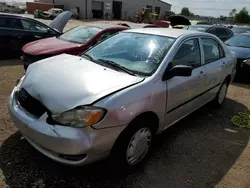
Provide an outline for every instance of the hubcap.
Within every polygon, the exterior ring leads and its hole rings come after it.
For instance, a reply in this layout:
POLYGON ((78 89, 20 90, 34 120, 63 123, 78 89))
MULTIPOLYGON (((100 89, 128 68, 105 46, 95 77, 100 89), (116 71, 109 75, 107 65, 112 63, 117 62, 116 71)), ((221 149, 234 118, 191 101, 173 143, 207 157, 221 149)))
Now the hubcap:
POLYGON ((152 138, 152 134, 150 129, 148 128, 143 128, 139 130, 138 130, 133 136, 130 141, 127 148, 126 158, 127 162, 131 165, 135 165, 141 161, 146 155, 148 152, 151 142, 152 138))
POLYGON ((226 96, 227 90, 227 85, 228 84, 224 83, 220 90, 219 94, 218 99, 219 104, 222 104, 226 96))

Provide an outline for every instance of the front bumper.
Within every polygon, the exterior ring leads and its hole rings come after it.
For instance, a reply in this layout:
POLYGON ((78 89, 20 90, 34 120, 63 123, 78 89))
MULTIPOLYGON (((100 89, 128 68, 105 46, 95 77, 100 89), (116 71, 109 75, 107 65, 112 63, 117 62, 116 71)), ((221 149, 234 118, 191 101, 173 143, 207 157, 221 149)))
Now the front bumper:
POLYGON ((34 118, 24 110, 20 106, 16 101, 14 95, 15 88, 10 97, 8 106, 10 115, 16 126, 31 145, 39 151, 48 157, 58 162, 69 165, 78 166, 88 164, 95 161, 99 160, 108 156, 116 139, 124 128, 124 126, 102 129, 96 130, 91 127, 81 128, 73 128, 64 126, 56 125, 51 125, 46 122, 47 118, 47 112, 38 119, 34 118))

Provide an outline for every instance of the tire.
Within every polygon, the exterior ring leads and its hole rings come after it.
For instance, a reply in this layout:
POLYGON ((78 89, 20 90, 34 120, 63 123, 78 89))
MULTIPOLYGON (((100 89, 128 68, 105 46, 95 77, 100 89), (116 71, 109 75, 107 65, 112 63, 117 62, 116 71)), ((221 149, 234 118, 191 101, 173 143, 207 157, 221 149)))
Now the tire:
POLYGON ((224 102, 227 94, 228 86, 229 85, 228 81, 225 80, 221 86, 214 100, 215 101, 213 101, 216 106, 221 106, 224 102))
POLYGON ((149 127, 151 126, 141 122, 137 121, 129 125, 129 127, 120 135, 113 148, 111 152, 111 155, 112 163, 115 163, 114 167, 116 168, 120 168, 124 170, 130 170, 135 167, 143 163, 147 157, 151 149, 153 137, 155 136, 153 129, 149 127))

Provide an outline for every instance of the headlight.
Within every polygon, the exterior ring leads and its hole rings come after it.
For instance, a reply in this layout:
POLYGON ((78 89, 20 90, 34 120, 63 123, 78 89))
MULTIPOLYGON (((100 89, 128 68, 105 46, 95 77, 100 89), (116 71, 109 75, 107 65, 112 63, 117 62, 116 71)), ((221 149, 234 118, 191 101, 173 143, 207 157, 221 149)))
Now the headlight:
POLYGON ((90 126, 102 120, 106 112, 107 111, 101 108, 90 106, 81 106, 83 107, 78 107, 72 110, 67 111, 59 115, 52 115, 52 119, 57 122, 63 125, 77 128, 81 128, 83 127, 90 126))
POLYGON ((250 59, 247 59, 243 61, 244 63, 250 65, 250 59))

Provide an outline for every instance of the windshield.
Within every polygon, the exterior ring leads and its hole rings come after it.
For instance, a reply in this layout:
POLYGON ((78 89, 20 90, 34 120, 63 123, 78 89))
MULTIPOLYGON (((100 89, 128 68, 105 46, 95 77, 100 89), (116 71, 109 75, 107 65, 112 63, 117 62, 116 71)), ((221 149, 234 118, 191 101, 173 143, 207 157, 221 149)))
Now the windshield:
POLYGON ((236 36, 235 36, 226 41, 225 43, 230 46, 243 47, 245 47, 250 48, 250 35, 238 35, 236 36))
POLYGON ((247 32, 250 32, 250 28, 233 28, 230 30, 232 30, 234 34, 239 34, 247 32))
POLYGON ((79 43, 85 43, 87 42, 98 33, 103 30, 100 28, 95 27, 93 26, 78 26, 66 32, 59 37, 59 39, 72 42, 79 43))
POLYGON ((119 65, 136 74, 144 76, 148 76, 153 74, 156 70, 167 53, 175 40, 174 38, 154 35, 134 33, 129 33, 123 32, 125 33, 120 33, 108 39, 86 52, 86 55, 92 57, 92 61, 93 59, 97 63, 99 62, 95 60, 100 60, 111 61, 119 65))
POLYGON ((192 30, 204 32, 206 31, 208 27, 206 26, 199 25, 193 26, 191 25, 186 28, 184 29, 188 30, 192 30))

